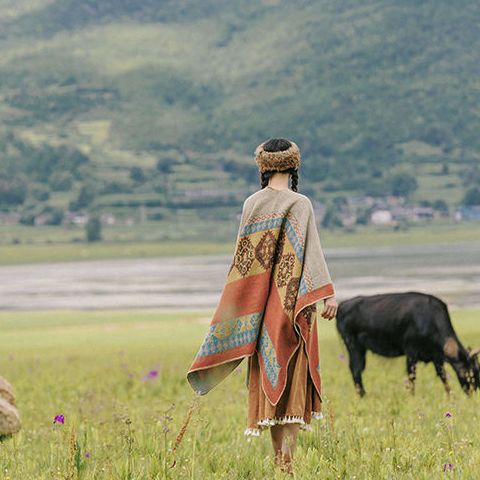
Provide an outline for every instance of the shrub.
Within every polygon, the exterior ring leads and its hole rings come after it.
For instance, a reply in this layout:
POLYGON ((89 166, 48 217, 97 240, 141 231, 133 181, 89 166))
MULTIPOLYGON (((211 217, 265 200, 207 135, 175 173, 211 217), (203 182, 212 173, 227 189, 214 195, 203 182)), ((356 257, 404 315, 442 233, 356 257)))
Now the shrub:
POLYGON ((86 237, 88 242, 93 242, 101 240, 101 223, 100 219, 98 215, 90 216, 85 228, 86 230, 86 237))

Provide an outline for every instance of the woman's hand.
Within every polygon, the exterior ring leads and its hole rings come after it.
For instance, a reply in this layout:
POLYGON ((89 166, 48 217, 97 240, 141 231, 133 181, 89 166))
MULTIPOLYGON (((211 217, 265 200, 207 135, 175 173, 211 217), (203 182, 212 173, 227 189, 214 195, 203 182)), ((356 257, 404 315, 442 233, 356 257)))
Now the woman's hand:
POLYGON ((337 303, 335 297, 335 296, 327 298, 324 301, 324 309, 322 313, 321 314, 322 317, 327 319, 329 320, 333 319, 336 315, 337 311, 337 303))

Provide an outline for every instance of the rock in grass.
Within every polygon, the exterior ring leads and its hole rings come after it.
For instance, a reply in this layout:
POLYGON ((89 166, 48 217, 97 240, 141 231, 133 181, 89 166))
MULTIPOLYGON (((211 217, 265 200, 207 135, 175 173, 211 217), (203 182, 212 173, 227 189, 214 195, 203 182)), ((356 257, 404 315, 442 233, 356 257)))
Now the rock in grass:
POLYGON ((21 423, 18 411, 15 407, 2 398, 0 398, 0 436, 9 435, 13 434, 19 431, 21 427, 21 423))
POLYGON ((15 406, 15 399, 12 386, 11 385, 7 380, 2 377, 0 377, 0 398, 2 398, 12 405, 15 406))
POLYGON ((15 405, 15 399, 12 386, 4 378, 0 377, 0 437, 13 434, 19 431, 21 427, 21 423, 19 413, 15 405))

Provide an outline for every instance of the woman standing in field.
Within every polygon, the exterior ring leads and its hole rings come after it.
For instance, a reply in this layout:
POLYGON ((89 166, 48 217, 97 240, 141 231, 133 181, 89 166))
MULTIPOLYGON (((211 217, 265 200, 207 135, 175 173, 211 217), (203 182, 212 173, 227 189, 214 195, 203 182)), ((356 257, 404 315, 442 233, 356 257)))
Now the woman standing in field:
POLYGON ((316 315, 316 302, 323 299, 324 307, 321 316, 330 320, 335 317, 337 309, 334 287, 326 264, 317 229, 312 204, 308 197, 297 192, 300 151, 295 143, 281 138, 266 140, 255 149, 255 160, 261 174, 261 189, 250 195, 244 202, 234 255, 221 296, 205 339, 187 375, 190 384, 197 393, 204 395, 235 369, 244 358, 248 358, 248 415, 246 435, 256 436, 269 427, 275 455, 275 464, 285 471, 292 473, 292 461, 299 429, 309 429, 311 418, 321 418, 321 386, 316 315))

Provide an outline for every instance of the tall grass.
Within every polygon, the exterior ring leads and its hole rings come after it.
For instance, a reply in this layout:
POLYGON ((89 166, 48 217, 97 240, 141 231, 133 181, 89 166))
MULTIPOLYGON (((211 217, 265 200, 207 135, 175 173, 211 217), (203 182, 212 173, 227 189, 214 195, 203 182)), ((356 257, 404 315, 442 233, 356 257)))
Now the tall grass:
MULTIPOLYGON (((268 431, 259 438, 245 438, 247 396, 244 364, 209 394, 192 403, 193 395, 184 375, 206 331, 206 312, 170 314, 134 312, 108 312, 0 313, 0 372, 14 384, 24 427, 18 435, 0 443, 1 480, 128 479, 260 479, 285 477, 274 470, 268 431), (64 415, 66 423, 53 425, 53 418, 60 413, 64 415)), ((396 479, 477 478, 480 461, 479 394, 469 399, 461 390, 448 368, 453 394, 448 398, 431 365, 419 364, 415 397, 404 388, 404 359, 385 359, 368 355, 364 379, 367 395, 362 399, 357 398, 348 370, 348 360, 332 323, 319 319, 324 419, 312 422, 313 432, 300 432, 295 461, 296 479, 396 479)), ((454 323, 461 338, 468 344, 480 344, 479 310, 453 311, 454 323)))

